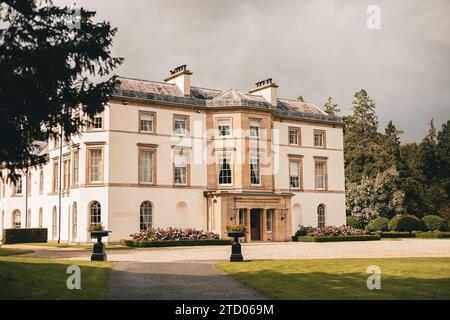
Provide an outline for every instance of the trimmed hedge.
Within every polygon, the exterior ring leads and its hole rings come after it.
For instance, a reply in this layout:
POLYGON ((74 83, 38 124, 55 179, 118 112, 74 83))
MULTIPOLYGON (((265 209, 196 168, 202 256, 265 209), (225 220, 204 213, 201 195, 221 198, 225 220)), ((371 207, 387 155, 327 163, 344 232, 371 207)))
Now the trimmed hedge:
POLYGON ((326 237, 320 237, 306 236, 302 236, 298 237, 298 241, 301 242, 328 242, 349 241, 363 241, 380 240, 380 236, 378 235, 356 235, 354 236, 348 236, 326 237))
POLYGON ((440 217, 436 215, 428 215, 424 217, 423 216, 422 220, 425 226, 428 231, 432 231, 436 230, 443 231, 448 231, 448 225, 446 221, 440 217))
POLYGON ((381 238, 415 238, 416 236, 416 234, 415 233, 405 232, 394 232, 390 231, 392 232, 375 232, 375 234, 381 236, 381 238))
POLYGON ((423 230, 424 229, 423 224, 423 223, 420 219, 415 216, 411 215, 398 215, 396 216, 390 220, 389 225, 389 230, 403 232, 407 231, 408 232, 423 230))
POLYGON ((383 217, 379 217, 369 222, 366 228, 366 230, 370 232, 377 231, 387 231, 388 229, 389 223, 389 219, 383 217))
POLYGON ((435 231, 433 232, 419 232, 415 233, 417 239, 418 238, 425 238, 433 239, 446 238, 450 238, 450 232, 447 232, 435 231))
POLYGON ((155 241, 146 241, 126 240, 122 239, 119 243, 123 246, 132 247, 164 247, 187 246, 196 246, 219 245, 229 245, 233 242, 231 240, 217 239, 209 240, 177 240, 159 241, 161 242, 155 241))
POLYGON ((361 226, 358 220, 358 219, 353 216, 347 216, 346 219, 346 225, 352 227, 356 229, 361 229, 361 226))
POLYGON ((16 228, 12 229, 3 229, 3 235, 2 240, 3 244, 27 243, 43 243, 47 242, 48 232, 48 228, 16 228))

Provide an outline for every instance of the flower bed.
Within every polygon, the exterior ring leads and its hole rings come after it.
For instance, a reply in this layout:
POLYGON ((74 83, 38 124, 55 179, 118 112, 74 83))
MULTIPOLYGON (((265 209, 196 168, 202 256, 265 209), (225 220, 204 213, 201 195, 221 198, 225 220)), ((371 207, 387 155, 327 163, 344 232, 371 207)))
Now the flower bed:
POLYGON ((150 228, 146 230, 135 233, 131 235, 132 240, 139 241, 159 242, 172 241, 183 241, 206 240, 220 240, 220 235, 216 233, 193 229, 194 228, 177 228, 169 227, 167 228, 150 228))
POLYGON ((231 245, 231 240, 216 239, 192 240, 178 240, 156 241, 150 241, 144 240, 140 241, 136 240, 124 240, 124 239, 119 241, 122 246, 133 247, 163 247, 186 246, 196 246, 219 245, 231 245))
POLYGON ((360 241, 379 240, 381 236, 377 235, 367 235, 361 230, 348 226, 341 226, 337 227, 333 226, 327 226, 323 228, 305 227, 301 226, 296 233, 297 237, 295 237, 297 241, 304 242, 322 242, 345 241, 360 241))

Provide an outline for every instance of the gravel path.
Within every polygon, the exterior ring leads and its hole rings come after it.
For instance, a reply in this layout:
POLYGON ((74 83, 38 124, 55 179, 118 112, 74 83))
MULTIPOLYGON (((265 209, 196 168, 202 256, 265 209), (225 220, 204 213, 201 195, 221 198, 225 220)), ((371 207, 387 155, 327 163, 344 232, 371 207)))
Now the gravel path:
MULTIPOLYGON (((381 258, 404 257, 450 257, 450 239, 404 239, 400 240, 389 240, 358 242, 341 242, 319 243, 289 242, 260 243, 242 244, 242 250, 245 260, 266 259, 316 259, 339 258, 381 258)), ((204 246, 198 247, 147 248, 115 250, 107 250, 108 261, 121 262, 126 261, 135 262, 204 262, 225 261, 229 259, 231 249, 230 246, 204 246)), ((78 260, 90 260, 90 251, 81 249, 36 247, 17 245, 3 247, 35 249, 35 252, 21 256, 25 257, 48 258, 78 260)))
POLYGON ((253 289, 244 285, 230 277, 218 271, 212 263, 148 263, 126 262, 116 262, 113 266, 113 270, 111 274, 107 299, 129 299, 138 300, 142 299, 157 300, 225 300, 232 299, 245 300, 268 299, 253 289))

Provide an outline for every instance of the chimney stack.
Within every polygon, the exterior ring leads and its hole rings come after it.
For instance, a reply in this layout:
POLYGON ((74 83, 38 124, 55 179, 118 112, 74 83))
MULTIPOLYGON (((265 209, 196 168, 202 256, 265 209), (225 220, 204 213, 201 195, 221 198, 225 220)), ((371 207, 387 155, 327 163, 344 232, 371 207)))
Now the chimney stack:
POLYGON ((177 67, 172 70, 170 70, 170 75, 163 81, 174 84, 180 89, 184 96, 190 96, 190 77, 192 74, 192 72, 188 70, 186 65, 182 65, 177 67))
POLYGON ((277 91, 278 85, 272 82, 272 78, 270 78, 265 80, 261 81, 255 83, 256 87, 250 90, 249 89, 249 93, 255 94, 259 94, 263 96, 263 98, 273 105, 277 105, 277 91))

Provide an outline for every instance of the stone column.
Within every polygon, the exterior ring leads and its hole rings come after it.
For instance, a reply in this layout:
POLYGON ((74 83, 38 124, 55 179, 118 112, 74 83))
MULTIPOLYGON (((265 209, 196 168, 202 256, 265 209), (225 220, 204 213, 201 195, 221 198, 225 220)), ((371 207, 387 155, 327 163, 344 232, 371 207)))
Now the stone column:
POLYGON ((251 242, 251 222, 250 218, 251 212, 250 214, 250 209, 246 208, 246 217, 247 233, 245 238, 246 240, 246 242, 251 242))
POLYGON ((266 241, 267 241, 267 212, 266 214, 267 209, 263 209, 261 210, 262 218, 262 229, 261 240, 266 241))

